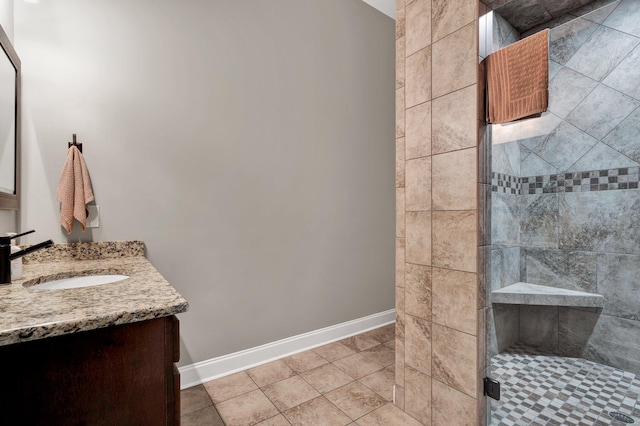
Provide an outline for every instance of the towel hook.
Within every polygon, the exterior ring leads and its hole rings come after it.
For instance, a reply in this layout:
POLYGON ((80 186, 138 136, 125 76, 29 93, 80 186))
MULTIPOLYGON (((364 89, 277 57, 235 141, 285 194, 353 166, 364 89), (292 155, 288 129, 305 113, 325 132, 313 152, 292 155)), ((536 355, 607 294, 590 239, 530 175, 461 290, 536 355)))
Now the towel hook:
POLYGON ((81 153, 82 153, 82 143, 77 143, 76 136, 75 132, 73 135, 73 142, 68 142, 68 148, 70 148, 72 146, 76 146, 81 153))

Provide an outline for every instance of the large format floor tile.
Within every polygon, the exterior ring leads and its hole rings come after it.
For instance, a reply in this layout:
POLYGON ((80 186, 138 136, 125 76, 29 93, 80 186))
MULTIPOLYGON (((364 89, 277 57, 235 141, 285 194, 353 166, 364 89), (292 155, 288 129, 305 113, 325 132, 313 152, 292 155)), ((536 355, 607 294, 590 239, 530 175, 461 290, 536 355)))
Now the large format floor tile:
POLYGON ((370 331, 221 378, 181 391, 182 425, 210 426, 257 425, 261 426, 320 425, 352 426, 387 425, 420 425, 417 421, 406 414, 392 404, 395 369, 395 324, 390 324, 370 331))

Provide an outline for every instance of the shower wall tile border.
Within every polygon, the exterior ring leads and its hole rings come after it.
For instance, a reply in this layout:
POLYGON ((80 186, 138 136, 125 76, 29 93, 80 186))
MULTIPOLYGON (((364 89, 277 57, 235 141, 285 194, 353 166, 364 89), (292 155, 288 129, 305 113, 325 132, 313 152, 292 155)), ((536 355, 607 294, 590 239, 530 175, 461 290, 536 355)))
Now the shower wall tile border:
POLYGON ((570 192, 584 192, 618 190, 638 189, 640 180, 640 167, 624 167, 609 169, 572 172, 526 177, 518 177, 507 174, 492 172, 492 192, 516 195, 526 195, 570 192))

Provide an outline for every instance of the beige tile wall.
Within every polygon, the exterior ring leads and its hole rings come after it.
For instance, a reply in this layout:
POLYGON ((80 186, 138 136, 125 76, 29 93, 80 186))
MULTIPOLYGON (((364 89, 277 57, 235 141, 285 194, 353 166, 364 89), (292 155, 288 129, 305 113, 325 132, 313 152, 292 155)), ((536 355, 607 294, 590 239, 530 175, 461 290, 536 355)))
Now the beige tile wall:
POLYGON ((480 248, 484 243, 478 224, 483 215, 484 202, 478 202, 478 190, 483 188, 479 172, 479 153, 478 35, 478 0, 397 0, 396 48, 396 212, 396 404, 425 425, 485 424, 484 400, 481 379, 484 373, 484 295, 480 290, 484 268, 479 262, 485 260, 480 248))

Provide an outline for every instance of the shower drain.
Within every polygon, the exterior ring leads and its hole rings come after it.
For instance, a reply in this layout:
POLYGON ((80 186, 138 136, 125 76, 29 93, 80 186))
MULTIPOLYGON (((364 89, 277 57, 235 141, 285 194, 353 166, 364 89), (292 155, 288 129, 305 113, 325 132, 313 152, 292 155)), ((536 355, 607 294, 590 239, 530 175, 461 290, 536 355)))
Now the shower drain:
POLYGON ((631 417, 622 413, 613 411, 609 412, 609 416, 619 421, 629 424, 635 423, 634 419, 631 417))

